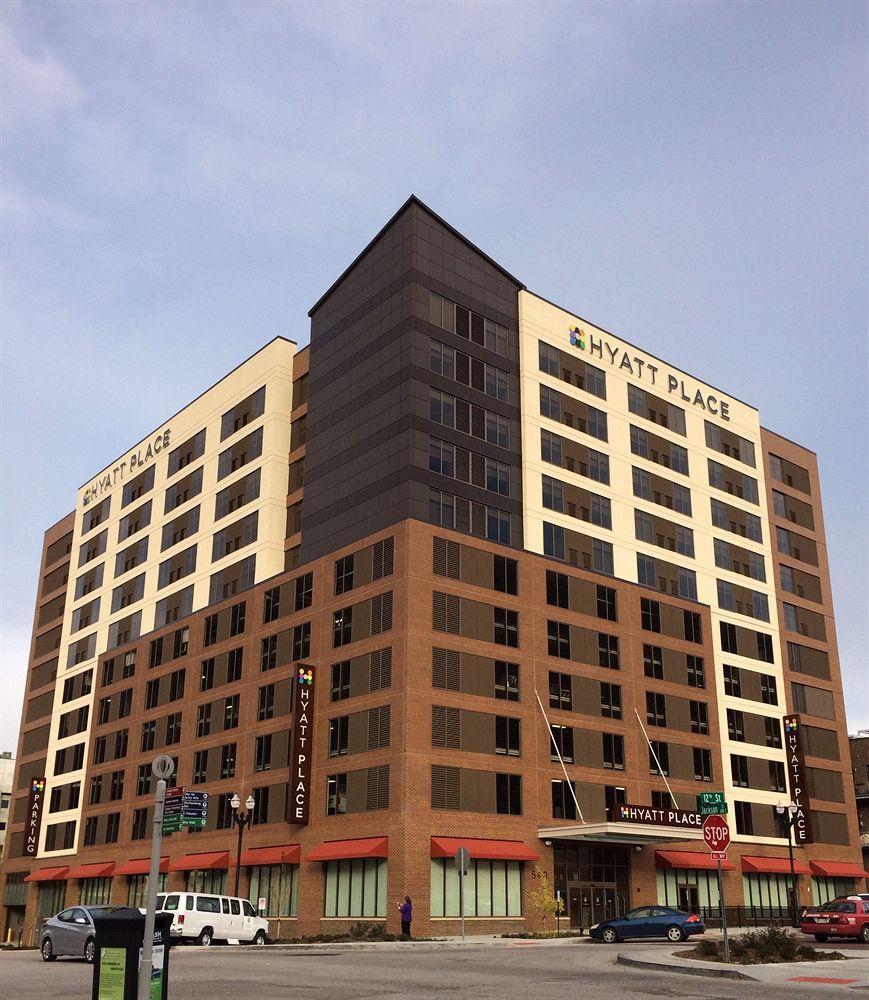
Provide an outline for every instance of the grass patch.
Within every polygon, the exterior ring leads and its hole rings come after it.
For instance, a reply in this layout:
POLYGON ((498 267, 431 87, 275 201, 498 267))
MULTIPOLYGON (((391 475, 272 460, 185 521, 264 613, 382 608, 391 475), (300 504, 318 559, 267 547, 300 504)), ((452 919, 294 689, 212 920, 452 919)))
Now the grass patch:
MULTIPOLYGON (((820 951, 812 946, 800 943, 796 936, 783 928, 769 927, 762 930, 731 936, 730 941, 731 963, 747 965, 843 960, 847 957, 839 952, 820 951)), ((724 962, 724 946, 722 940, 705 939, 700 941, 693 949, 679 953, 679 957, 709 961, 724 962)))
POLYGON ((505 933, 499 936, 506 939, 543 939, 566 938, 579 938, 585 936, 577 931, 566 930, 559 934, 554 931, 534 932, 525 932, 505 933))

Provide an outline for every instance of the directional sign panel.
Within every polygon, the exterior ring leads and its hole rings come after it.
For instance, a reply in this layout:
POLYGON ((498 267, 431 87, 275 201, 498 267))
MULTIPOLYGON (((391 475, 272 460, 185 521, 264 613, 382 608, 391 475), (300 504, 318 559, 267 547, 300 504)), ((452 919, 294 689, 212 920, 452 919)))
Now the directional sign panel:
POLYGON ((726 815, 728 812, 728 808, 727 803, 715 803, 707 805, 708 804, 701 803, 699 810, 700 816, 715 815, 726 815))
POLYGON ((698 797, 701 805, 721 804, 725 804, 725 796, 723 792, 701 792, 698 797))

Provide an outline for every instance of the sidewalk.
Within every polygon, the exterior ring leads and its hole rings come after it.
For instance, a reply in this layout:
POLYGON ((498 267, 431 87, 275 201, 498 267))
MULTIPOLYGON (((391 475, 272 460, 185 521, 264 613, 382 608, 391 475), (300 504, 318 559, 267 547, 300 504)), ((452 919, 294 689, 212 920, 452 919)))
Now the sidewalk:
MULTIPOLYGON (((751 980, 783 986, 796 982, 847 986, 858 989, 869 989, 869 958, 847 958, 843 961, 783 963, 779 964, 744 965, 690 960, 676 957, 677 953, 687 949, 684 943, 674 948, 642 947, 632 948, 630 954, 619 952, 616 963, 624 966, 692 975, 743 980, 751 980)), ((837 950, 834 946, 817 950, 837 950)))

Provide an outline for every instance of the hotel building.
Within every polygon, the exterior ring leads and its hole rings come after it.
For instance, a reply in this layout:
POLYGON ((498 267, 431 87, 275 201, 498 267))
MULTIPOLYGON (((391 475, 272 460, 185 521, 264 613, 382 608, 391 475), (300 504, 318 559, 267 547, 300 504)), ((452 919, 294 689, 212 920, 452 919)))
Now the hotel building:
POLYGON ((362 919, 399 927, 396 899, 413 896, 415 934, 454 933, 458 927, 457 847, 472 852, 464 899, 471 932, 532 931, 542 924, 530 896, 544 873, 565 900, 565 918, 577 928, 646 902, 714 913, 719 893, 697 818, 699 793, 723 791, 733 840, 725 867, 726 904, 759 920, 782 915, 792 890, 787 844, 775 805, 797 800, 795 865, 799 906, 865 886, 848 747, 816 455, 761 426, 758 409, 538 296, 412 197, 311 309, 309 348, 278 337, 83 484, 72 511, 45 534, 0 896, 6 929, 31 941, 41 918, 75 902, 143 902, 154 789, 149 766, 158 752, 175 758, 177 784, 209 793, 207 823, 163 838, 162 887, 239 892, 264 905, 276 938, 336 931, 362 919), (299 763, 295 704, 301 680, 311 696, 309 760, 299 763), (255 801, 238 864, 232 795, 255 801))

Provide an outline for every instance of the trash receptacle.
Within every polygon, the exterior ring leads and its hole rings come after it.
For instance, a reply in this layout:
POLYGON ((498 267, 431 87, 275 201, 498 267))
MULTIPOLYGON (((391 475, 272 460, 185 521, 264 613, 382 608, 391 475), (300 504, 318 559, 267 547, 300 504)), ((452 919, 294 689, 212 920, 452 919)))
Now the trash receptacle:
MULTIPOLYGON (((93 967, 92 1000, 137 1000, 139 966, 144 936, 145 916, 136 908, 105 906, 91 911, 96 933, 96 952, 93 967)), ((158 912, 155 916, 150 1000, 168 1000, 168 983, 171 913, 158 912)))

